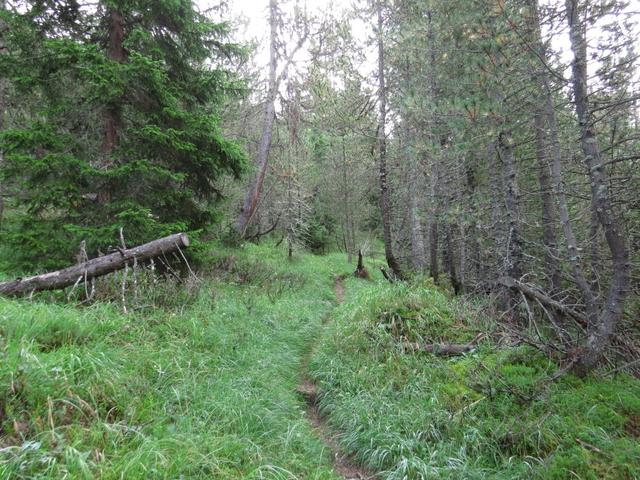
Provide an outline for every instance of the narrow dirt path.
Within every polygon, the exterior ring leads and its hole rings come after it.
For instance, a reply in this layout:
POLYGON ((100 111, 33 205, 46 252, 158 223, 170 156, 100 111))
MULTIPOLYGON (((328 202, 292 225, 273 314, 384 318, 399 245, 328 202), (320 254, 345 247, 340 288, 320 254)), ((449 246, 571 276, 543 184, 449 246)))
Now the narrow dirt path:
MULTIPOLYGON (((317 401, 317 386, 304 374, 296 390, 304 397, 306 405, 306 414, 309 422, 318 436, 328 447, 332 454, 333 469, 338 475, 346 480, 376 480, 377 477, 370 472, 365 468, 355 463, 351 457, 341 451, 335 434, 329 427, 319 411, 317 401)), ((342 276, 337 276, 335 280, 335 292, 338 304, 344 302, 344 286, 342 276)), ((303 363, 304 372, 306 372, 308 362, 313 354, 313 347, 303 363)))
POLYGON ((343 303, 344 299, 344 285, 343 280, 344 280, 342 276, 337 276, 335 279, 335 291, 338 304, 339 304, 343 303))

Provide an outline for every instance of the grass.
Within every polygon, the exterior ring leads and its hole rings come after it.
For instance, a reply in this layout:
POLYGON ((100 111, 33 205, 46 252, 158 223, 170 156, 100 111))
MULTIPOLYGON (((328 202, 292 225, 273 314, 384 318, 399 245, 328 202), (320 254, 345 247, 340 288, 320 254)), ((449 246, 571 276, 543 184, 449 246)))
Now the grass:
POLYGON ((526 347, 498 348, 486 341, 472 354, 453 359, 403 352, 401 339, 462 342, 472 339, 478 329, 486 330, 490 323, 479 318, 478 308, 453 301, 427 283, 411 286, 378 284, 368 285, 351 279, 346 286, 347 301, 335 311, 333 322, 311 364, 311 373, 320 386, 320 406, 335 429, 342 431, 341 444, 358 459, 381 473, 382 479, 516 479, 520 478, 569 479, 640 479, 640 448, 638 422, 640 415, 640 382, 622 374, 610 379, 591 377, 581 380, 569 375, 550 381, 557 367, 543 356, 526 347))
POLYGON ((352 270, 340 253, 320 257, 302 254, 288 261, 285 250, 248 244, 238 249, 200 245, 198 275, 204 280, 196 285, 166 281, 156 285, 141 276, 138 296, 128 295, 129 313, 121 311, 118 275, 100 290, 100 302, 84 307, 72 306, 62 294, 43 294, 33 301, 0 299, 0 479, 57 478, 246 479, 336 479, 327 448, 315 435, 305 417, 304 403, 295 390, 310 355, 309 372, 320 386, 320 406, 344 448, 385 479, 640 479, 640 382, 628 376, 580 379, 567 375, 551 382, 556 366, 545 357, 525 347, 499 347, 486 340, 470 355, 448 359, 403 351, 403 341, 466 342, 494 326, 474 303, 455 301, 428 281, 389 285, 371 261, 368 265, 374 281, 345 278, 347 302, 335 307, 334 278, 352 270))
POLYGON ((248 244, 243 249, 209 254, 201 275, 207 279, 187 305, 178 287, 163 293, 169 299, 174 295, 181 300, 172 306, 169 300, 163 308, 147 308, 124 315, 116 301, 80 308, 43 301, 0 300, 0 478, 197 478, 334 479, 329 454, 305 421, 303 403, 295 391, 300 374, 300 365, 325 316, 333 309, 333 275, 349 270, 342 256, 312 257, 288 262, 283 251, 248 244))

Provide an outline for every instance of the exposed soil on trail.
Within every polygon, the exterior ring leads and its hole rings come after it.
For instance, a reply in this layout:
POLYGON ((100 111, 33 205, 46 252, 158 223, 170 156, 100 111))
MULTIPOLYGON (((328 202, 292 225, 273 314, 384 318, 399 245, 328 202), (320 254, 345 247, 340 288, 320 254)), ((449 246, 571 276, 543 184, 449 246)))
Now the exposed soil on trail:
POLYGON ((343 277, 341 276, 337 276, 335 280, 335 292, 337 300, 339 304, 343 303, 344 299, 344 290, 343 277))
MULTIPOLYGON (((333 468, 335 473, 346 480, 376 480, 377 477, 363 467, 356 464, 350 456, 341 452, 335 433, 329 427, 319 411, 317 403, 317 387, 312 381, 303 376, 297 390, 305 400, 307 419, 317 434, 330 449, 332 456, 333 468)), ((338 303, 344 302, 344 291, 343 278, 338 275, 335 280, 335 292, 338 303)), ((306 370, 307 358, 303 365, 306 370)), ((313 354, 313 349, 309 356, 313 354)))

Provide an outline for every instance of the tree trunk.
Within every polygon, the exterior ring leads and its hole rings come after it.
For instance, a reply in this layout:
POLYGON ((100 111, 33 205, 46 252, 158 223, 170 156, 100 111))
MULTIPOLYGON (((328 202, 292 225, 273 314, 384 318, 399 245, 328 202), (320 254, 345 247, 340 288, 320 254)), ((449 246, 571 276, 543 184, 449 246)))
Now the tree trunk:
POLYGON ((438 217, 434 215, 430 220, 429 237, 429 246, 430 268, 430 276, 432 277, 435 284, 438 284, 439 276, 438 253, 438 217))
MULTIPOLYGON (((419 192, 422 188, 422 177, 418 160, 415 156, 408 141, 407 150, 407 159, 409 163, 407 170, 407 196, 411 249, 411 261, 413 269, 417 272, 423 273, 425 266, 425 255, 424 236, 420 217, 418 213, 419 209, 419 192)), ((412 137, 410 141, 414 141, 412 137)))
MULTIPOLYGON (((562 170, 562 154, 559 139, 558 128, 549 77, 545 65, 537 75, 542 96, 544 111, 544 119, 548 127, 551 159, 551 172, 554 196, 557 203, 559 216, 567 250, 567 256, 572 272, 574 280, 580 291, 584 302, 587 315, 591 322, 596 321, 598 314, 596 300, 583 273, 582 264, 576 237, 571 223, 562 170)), ((546 63, 548 56, 540 34, 540 21, 538 11, 537 1, 533 0, 532 4, 533 12, 532 24, 534 28, 534 42, 539 58, 546 63)))
POLYGON ((459 245, 458 265, 457 270, 458 275, 457 275, 459 290, 458 288, 458 293, 464 293, 465 289, 466 278, 465 273, 465 268, 467 261, 467 251, 465 233, 465 228, 463 220, 461 217, 458 217, 457 224, 458 229, 459 245))
MULTIPOLYGON (((113 154, 118 145, 120 133, 122 129, 122 114, 120 105, 114 104, 110 104, 105 107, 104 114, 104 131, 101 149, 101 160, 99 168, 107 170, 113 166, 113 154)), ((109 14, 109 37, 107 49, 107 58, 112 61, 120 63, 124 63, 126 57, 126 53, 124 47, 124 20, 120 11, 112 10, 109 14)), ((101 205, 107 204, 111 198, 111 189, 108 185, 99 189, 97 197, 98 201, 101 205)))
POLYGON ((350 187, 348 179, 345 140, 343 135, 341 139, 342 155, 343 190, 344 210, 344 227, 345 248, 347 251, 347 260, 350 265, 352 263, 354 250, 355 249, 354 234, 352 230, 352 221, 350 213, 350 187))
POLYGON ((502 189, 499 174, 498 176, 499 168, 498 163, 496 160, 496 145, 494 141, 490 141, 487 146, 487 164, 489 172, 491 216, 492 241, 494 248, 490 249, 489 257, 491 258, 491 266, 494 270, 491 275, 496 275, 501 269, 500 262, 505 254, 502 250, 504 244, 503 223, 503 213, 500 198, 502 189))
MULTIPOLYGON (((6 87, 6 81, 4 77, 0 76, 0 133, 4 130, 5 114, 6 107, 5 103, 6 87)), ((3 181, 1 177, 4 166, 4 152, 0 147, 0 228, 2 227, 4 215, 4 198, 5 190, 3 181)), ((7 31, 8 27, 2 19, 0 19, 0 55, 3 55, 7 53, 7 49, 5 43, 4 36, 7 31)), ((0 12, 4 12, 5 8, 5 0, 0 0, 0 12)))
POLYGON ((505 187, 504 196, 508 229, 507 242, 508 246, 507 251, 508 258, 507 269, 508 274, 513 278, 519 279, 522 275, 523 270, 522 265, 522 238, 520 230, 520 217, 519 196, 517 180, 517 174, 512 141, 509 134, 503 132, 499 135, 498 144, 498 151, 504 166, 504 179, 505 187))
POLYGON ((402 273, 398 262, 393 253, 393 244, 391 228, 392 223, 391 216, 391 209, 390 194, 388 186, 387 169, 386 158, 387 154, 386 147, 386 123, 387 95, 384 71, 383 19, 382 6, 381 1, 378 1, 377 9, 378 27, 377 37, 378 49, 378 71, 379 89, 378 93, 379 107, 378 142, 379 166, 379 180, 381 196, 380 199, 380 206, 383 225, 383 235, 385 251, 385 256, 388 266, 396 277, 402 278, 402 273))
POLYGON ((424 258, 425 254, 424 244, 424 240, 420 218, 418 215, 418 205, 417 190, 414 186, 410 187, 409 198, 409 208, 411 237, 411 249, 412 253, 411 258, 413 269, 418 272, 423 272, 425 266, 425 262, 424 258))
POLYGON ((439 171, 438 164, 434 156, 432 160, 430 179, 430 192, 431 214, 429 220, 429 273, 435 284, 438 284, 439 278, 439 265, 438 261, 439 245, 439 230, 438 226, 440 219, 439 188, 439 171))
POLYGON ((362 250, 360 249, 358 252, 358 258, 357 267, 354 273, 354 276, 365 279, 369 279, 369 274, 365 266, 364 266, 362 250))
POLYGON ((455 296, 461 294, 461 285, 459 275, 457 268, 458 264, 458 259, 456 253, 458 241, 455 237, 456 224, 452 223, 446 224, 445 241, 445 247, 443 251, 443 262, 445 270, 448 272, 452 287, 453 287, 455 296))
POLYGON ((534 119, 536 138, 536 153, 538 164, 542 214, 543 243, 545 247, 545 265, 549 286, 549 290, 553 296, 560 288, 561 275, 555 227, 557 223, 549 168, 549 164, 547 152, 547 137, 544 122, 544 113, 540 111, 536 111, 534 119))
POLYGON ((277 0, 270 0, 269 7, 270 37, 270 53, 269 74, 267 96, 264 109, 262 133, 256 160, 256 174, 246 194, 240 214, 236 222, 236 230, 241 238, 245 237, 248 227, 256 211, 261 193, 268 165, 269 153, 272 140, 273 126, 275 118, 275 101, 278 87, 277 70, 277 50, 278 4, 277 0))
POLYGON ((152 241, 143 245, 129 249, 124 249, 60 270, 26 278, 22 278, 12 281, 0 283, 0 295, 11 296, 19 296, 39 291, 60 289, 93 279, 123 268, 134 263, 134 259, 141 262, 157 256, 173 252, 182 248, 188 247, 190 243, 186 234, 180 233, 152 241))
POLYGON ((579 0, 566 0, 566 11, 569 28, 571 48, 574 56, 572 67, 572 82, 574 99, 581 135, 581 145, 591 182, 592 206, 595 210, 611 254, 612 262, 612 277, 605 303, 596 319, 590 318, 587 330, 588 335, 585 347, 577 362, 577 372, 583 374, 595 367, 600 360, 614 332, 618 321, 622 314, 628 290, 630 278, 629 252, 621 221, 612 212, 608 189, 609 179, 603 164, 594 126, 594 119, 589 107, 587 80, 587 54, 586 29, 579 17, 579 0))

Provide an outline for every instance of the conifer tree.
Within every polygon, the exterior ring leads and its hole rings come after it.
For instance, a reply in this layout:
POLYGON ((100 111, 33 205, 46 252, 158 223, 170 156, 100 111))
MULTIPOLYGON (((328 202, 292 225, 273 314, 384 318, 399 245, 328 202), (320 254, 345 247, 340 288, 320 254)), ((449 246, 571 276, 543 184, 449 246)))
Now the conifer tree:
POLYGON ((5 154, 4 177, 20 187, 19 201, 25 214, 19 221, 19 229, 7 237, 10 242, 19 246, 31 264, 64 263, 81 240, 86 240, 89 251, 115 244, 116 232, 123 226, 129 242, 137 242, 178 230, 198 230, 216 219, 217 180, 226 173, 238 177, 245 163, 241 147, 221 135, 219 107, 228 96, 241 91, 242 85, 231 72, 233 63, 242 56, 242 48, 228 42, 229 25, 211 21, 188 0, 104 0, 93 2, 39 0, 27 2, 25 9, 6 14, 9 30, 5 37, 7 52, 0 60, 0 66, 16 92, 17 100, 30 99, 23 115, 2 133, 0 146, 5 154))

